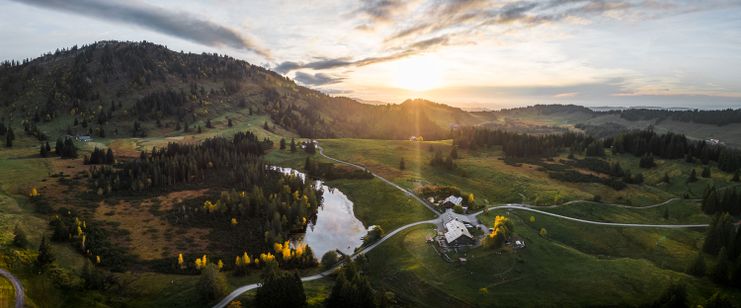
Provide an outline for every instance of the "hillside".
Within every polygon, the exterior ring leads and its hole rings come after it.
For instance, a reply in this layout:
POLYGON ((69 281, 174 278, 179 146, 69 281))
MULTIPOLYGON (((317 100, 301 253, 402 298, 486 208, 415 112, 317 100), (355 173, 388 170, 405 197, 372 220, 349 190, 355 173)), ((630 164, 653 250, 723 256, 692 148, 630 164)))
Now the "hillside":
POLYGON ((2 120, 6 125, 19 126, 42 139, 47 135, 76 134, 131 136, 141 137, 153 130, 165 134, 188 127, 208 126, 208 120, 237 111, 268 115, 273 123, 306 137, 347 137, 403 139, 413 135, 422 135, 430 139, 445 138, 450 124, 470 124, 475 118, 460 109, 422 101, 412 101, 399 105, 368 105, 343 97, 333 97, 298 85, 291 80, 271 71, 227 56, 176 52, 152 43, 104 41, 80 47, 58 50, 35 59, 19 62, 4 62, 0 67, 0 110, 5 115, 2 120))

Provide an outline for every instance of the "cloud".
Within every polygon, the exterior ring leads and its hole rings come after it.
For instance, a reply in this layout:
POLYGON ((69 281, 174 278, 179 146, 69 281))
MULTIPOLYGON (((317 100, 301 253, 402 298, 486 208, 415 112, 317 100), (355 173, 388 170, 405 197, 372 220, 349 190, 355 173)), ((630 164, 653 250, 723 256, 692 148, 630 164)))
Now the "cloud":
POLYGON ((236 30, 228 27, 187 13, 174 11, 136 1, 77 0, 14 0, 20 3, 55 10, 63 11, 91 17, 103 20, 107 20, 139 26, 161 33, 177 37, 201 44, 214 47, 226 46, 237 49, 249 50, 269 59, 270 55, 269 51, 261 47, 251 39, 241 34, 236 30))
POLYGON ((407 12, 409 8, 418 4, 416 0, 360 0, 361 4, 359 8, 353 11, 349 15, 349 17, 355 17, 360 16, 365 17, 363 24, 357 26, 356 29, 361 30, 372 30, 376 24, 387 24, 393 22, 400 15, 407 12))
POLYGON ((355 12, 358 13, 363 14, 370 18, 373 21, 381 21, 383 22, 390 21, 397 11, 401 9, 407 5, 408 1, 398 0, 362 0, 362 6, 355 12))
POLYGON ((291 71, 302 69, 322 70, 349 67, 357 67, 395 60, 411 56, 434 48, 448 44, 449 40, 449 36, 442 36, 415 42, 399 50, 391 52, 386 55, 362 58, 355 60, 349 58, 321 59, 316 61, 305 63, 301 63, 289 61, 283 62, 273 68, 277 73, 285 74, 291 71))
MULTIPOLYGON (((638 14, 644 18, 650 18, 649 12, 656 12, 667 15, 672 9, 686 12, 712 8, 714 5, 678 3, 672 0, 574 0, 520 1, 510 2, 503 5, 499 2, 479 0, 447 0, 438 5, 431 5, 424 13, 418 15, 425 17, 411 22, 386 38, 387 42, 443 32, 455 32, 464 33, 476 29, 496 25, 514 25, 533 26, 577 17, 587 18, 611 14, 610 17, 615 18, 621 16, 615 12, 626 12, 630 10, 642 11, 638 14)), ((724 0, 717 0, 722 4, 724 0)))
POLYGON ((315 86, 319 86, 339 83, 345 79, 343 78, 334 77, 323 73, 310 74, 302 72, 298 71, 300 72, 296 72, 294 79, 299 82, 305 85, 315 86))

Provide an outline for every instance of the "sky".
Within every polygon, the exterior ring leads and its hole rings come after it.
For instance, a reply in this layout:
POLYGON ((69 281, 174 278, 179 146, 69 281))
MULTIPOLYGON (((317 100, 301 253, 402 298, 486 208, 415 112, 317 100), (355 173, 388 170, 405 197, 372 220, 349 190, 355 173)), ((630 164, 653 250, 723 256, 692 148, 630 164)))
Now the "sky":
POLYGON ((588 106, 649 106, 707 108, 741 108, 741 0, 610 0, 598 1, 576 0, 507 1, 481 0, 275 0, 253 1, 227 0, 162 0, 158 1, 122 0, 0 0, 0 60, 33 58, 49 51, 103 40, 150 41, 178 51, 226 54, 268 68, 292 78, 298 83, 331 95, 352 97, 370 102, 398 103, 409 98, 423 98, 465 108, 495 109, 536 104, 578 104, 588 106))

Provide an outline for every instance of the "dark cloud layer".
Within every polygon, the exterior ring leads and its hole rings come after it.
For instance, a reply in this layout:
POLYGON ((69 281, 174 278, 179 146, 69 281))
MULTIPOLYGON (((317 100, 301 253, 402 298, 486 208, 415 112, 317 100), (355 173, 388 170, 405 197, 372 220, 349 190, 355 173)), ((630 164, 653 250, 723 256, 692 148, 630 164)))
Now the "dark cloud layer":
POLYGON ((357 67, 395 60, 407 57, 430 49, 434 47, 445 45, 449 42, 449 37, 445 36, 441 36, 413 43, 399 50, 393 51, 385 55, 373 57, 369 57, 353 60, 346 58, 324 59, 306 63, 301 63, 289 61, 284 62, 274 67, 275 72, 285 74, 291 71, 302 69, 322 70, 349 67, 357 67))
POLYGON ((345 78, 340 78, 334 77, 323 73, 311 74, 298 71, 295 75, 295 80, 305 85, 314 86, 319 86, 333 84, 341 82, 345 78))
POLYGON ((234 29, 186 13, 176 12, 134 1, 78 0, 14 0, 25 4, 83 15, 104 20, 108 20, 135 25, 165 34, 177 37, 208 46, 226 46, 237 49, 249 50, 270 59, 270 53, 259 46, 254 42, 234 29))

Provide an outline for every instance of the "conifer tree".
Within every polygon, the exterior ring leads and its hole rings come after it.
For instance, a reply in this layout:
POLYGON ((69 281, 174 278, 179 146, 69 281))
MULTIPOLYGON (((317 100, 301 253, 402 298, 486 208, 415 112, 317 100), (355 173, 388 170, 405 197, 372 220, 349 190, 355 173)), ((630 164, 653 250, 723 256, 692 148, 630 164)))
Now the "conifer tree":
POLYGON ((16 247, 23 248, 25 248, 29 243, 27 237, 25 233, 20 227, 17 223, 14 230, 14 234, 13 243, 16 247))
POLYGON ((48 243, 45 236, 43 236, 38 250, 38 255, 36 261, 37 267, 44 268, 53 262, 54 262, 55 258, 51 250, 51 246, 48 243))

